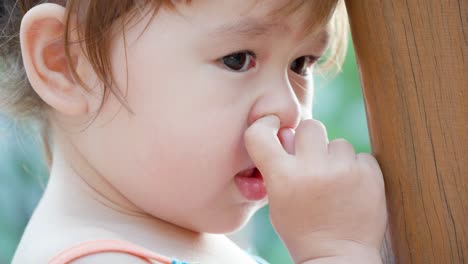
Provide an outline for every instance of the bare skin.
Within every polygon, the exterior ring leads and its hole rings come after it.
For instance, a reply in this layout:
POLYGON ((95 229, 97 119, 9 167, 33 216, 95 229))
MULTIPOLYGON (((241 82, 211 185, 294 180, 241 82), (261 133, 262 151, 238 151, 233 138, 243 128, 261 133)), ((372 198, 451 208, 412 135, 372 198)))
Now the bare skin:
MULTIPOLYGON (((357 154, 348 142, 339 140, 328 143, 323 125, 310 120, 313 89, 312 77, 295 70, 292 63, 305 57, 322 55, 325 49, 326 29, 303 39, 296 24, 310 14, 301 11, 257 38, 240 37, 236 34, 222 34, 217 30, 244 20, 260 22, 273 7, 270 1, 252 5, 233 1, 196 1, 191 7, 181 5, 179 15, 162 9, 144 32, 150 16, 144 17, 125 33, 129 45, 124 45, 122 33, 117 31, 110 53, 116 87, 127 93, 127 100, 135 115, 129 115, 115 97, 110 96, 92 125, 87 123, 97 112, 103 89, 79 45, 71 45, 74 69, 92 90, 88 94, 69 74, 67 61, 63 53, 64 8, 55 4, 42 4, 31 9, 23 18, 20 35, 23 59, 28 78, 34 90, 48 104, 54 141, 53 160, 49 182, 44 196, 29 223, 12 263, 42 263, 61 250, 78 242, 94 239, 124 239, 158 253, 189 261, 199 261, 203 263, 253 263, 252 259, 224 235, 242 228, 254 213, 269 202, 272 222, 296 263, 325 263, 331 259, 337 263, 352 263, 348 259, 371 261, 382 240, 386 217, 382 175, 377 163, 370 155, 357 154), (234 175, 254 165, 262 172, 269 198, 252 201, 243 196, 234 182, 234 175), (229 69, 222 59, 234 53, 243 55, 248 64, 240 70, 229 69), (258 50, 260 55, 254 57, 247 49, 258 50)), ((113 253, 102 253, 80 259, 75 263, 146 263, 134 257, 113 253)))

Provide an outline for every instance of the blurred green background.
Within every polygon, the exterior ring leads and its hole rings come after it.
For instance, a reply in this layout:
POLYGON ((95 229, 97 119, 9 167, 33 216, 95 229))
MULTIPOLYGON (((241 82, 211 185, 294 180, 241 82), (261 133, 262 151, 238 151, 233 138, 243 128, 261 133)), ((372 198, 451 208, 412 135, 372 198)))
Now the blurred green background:
MULTIPOLYGON (((22 129, 12 121, 0 115, 0 264, 10 263, 12 257, 26 224, 42 194, 47 181, 47 172, 38 139, 36 133, 22 129)), ((327 128, 329 139, 344 138, 351 142, 355 147, 357 152, 370 152, 369 139, 366 120, 365 111, 352 43, 350 40, 349 48, 342 72, 332 79, 326 79, 317 75, 315 81, 314 118, 321 120, 327 128)), ((269 221, 268 208, 266 207, 258 212, 244 229, 235 234, 229 235, 238 243, 247 250, 262 257, 273 264, 287 264, 292 263, 286 249, 275 233, 269 221)))

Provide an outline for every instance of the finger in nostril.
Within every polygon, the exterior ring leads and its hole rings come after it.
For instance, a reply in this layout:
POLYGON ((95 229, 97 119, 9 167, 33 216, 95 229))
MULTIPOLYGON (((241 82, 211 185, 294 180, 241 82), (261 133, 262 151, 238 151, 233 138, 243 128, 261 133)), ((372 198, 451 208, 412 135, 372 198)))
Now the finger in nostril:
POLYGON ((295 154, 295 132, 293 129, 289 128, 281 128, 278 132, 277 136, 286 152, 293 155, 295 154))

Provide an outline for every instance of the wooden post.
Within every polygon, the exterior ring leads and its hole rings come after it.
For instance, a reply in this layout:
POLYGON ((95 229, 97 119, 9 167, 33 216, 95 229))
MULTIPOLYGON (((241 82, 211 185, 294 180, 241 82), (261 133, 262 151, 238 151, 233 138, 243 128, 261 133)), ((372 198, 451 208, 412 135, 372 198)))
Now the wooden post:
POLYGON ((385 263, 396 263, 447 264, 468 263, 468 105, 468 0, 346 0, 355 50, 361 77, 373 152, 382 167, 386 184, 387 200, 389 211, 389 229, 386 242, 385 263))

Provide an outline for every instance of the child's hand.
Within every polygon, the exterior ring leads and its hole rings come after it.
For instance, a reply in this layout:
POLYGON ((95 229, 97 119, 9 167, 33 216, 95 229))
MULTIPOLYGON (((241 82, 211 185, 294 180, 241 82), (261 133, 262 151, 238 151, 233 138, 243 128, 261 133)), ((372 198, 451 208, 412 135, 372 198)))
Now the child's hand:
POLYGON ((371 254, 378 257, 386 226, 387 213, 382 173, 374 157, 365 153, 356 154, 351 144, 344 140, 335 140, 328 143, 325 127, 317 120, 303 120, 296 129, 295 138, 292 130, 283 129, 279 131, 280 121, 276 116, 270 115, 257 120, 245 131, 245 141, 246 147, 253 161, 263 176, 266 185, 270 207, 270 216, 272 224, 287 247, 295 261, 300 263, 306 260, 329 256, 353 256, 371 254))

